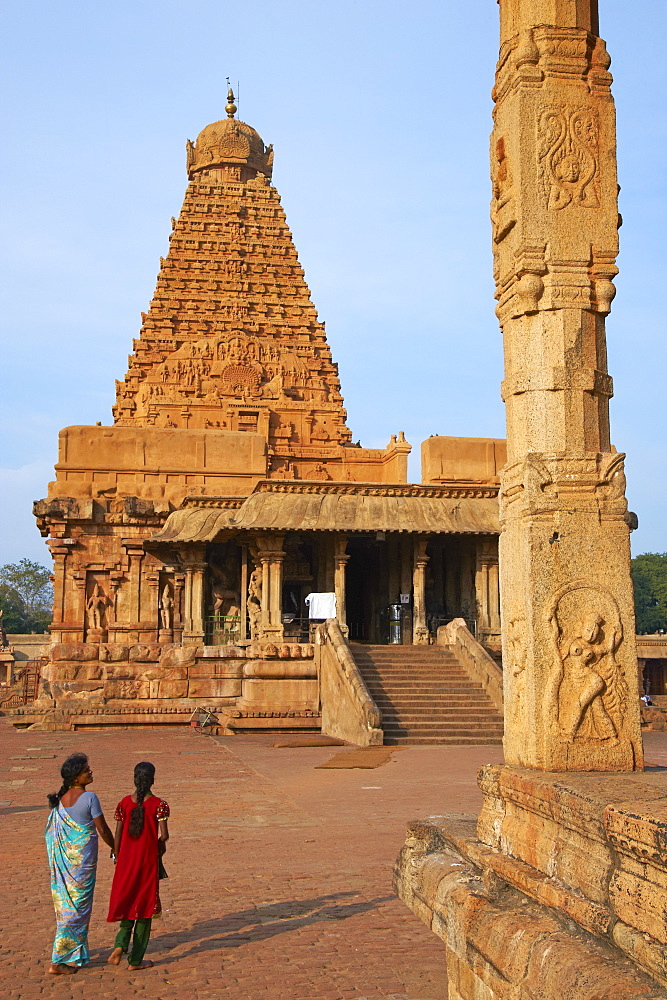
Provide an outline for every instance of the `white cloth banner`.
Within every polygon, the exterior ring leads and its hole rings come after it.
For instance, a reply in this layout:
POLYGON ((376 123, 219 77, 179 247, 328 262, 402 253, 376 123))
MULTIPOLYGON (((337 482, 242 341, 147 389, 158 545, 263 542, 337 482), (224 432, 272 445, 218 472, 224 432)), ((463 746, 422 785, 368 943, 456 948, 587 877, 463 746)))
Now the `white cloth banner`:
POLYGON ((311 593, 305 598, 305 602, 309 609, 309 619, 336 619, 336 598, 335 593, 323 592, 325 593, 311 593))

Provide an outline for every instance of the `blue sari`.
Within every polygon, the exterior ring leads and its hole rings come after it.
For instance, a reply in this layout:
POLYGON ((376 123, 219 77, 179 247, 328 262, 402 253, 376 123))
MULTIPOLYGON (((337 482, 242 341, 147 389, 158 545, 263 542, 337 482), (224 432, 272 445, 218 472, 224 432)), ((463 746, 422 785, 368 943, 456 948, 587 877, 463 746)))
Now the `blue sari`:
POLYGON ((56 918, 56 929, 52 957, 53 964, 67 964, 80 966, 89 962, 90 958, 87 939, 95 885, 98 848, 98 836, 94 824, 84 825, 75 822, 60 804, 50 812, 45 833, 51 876, 51 888, 56 918))

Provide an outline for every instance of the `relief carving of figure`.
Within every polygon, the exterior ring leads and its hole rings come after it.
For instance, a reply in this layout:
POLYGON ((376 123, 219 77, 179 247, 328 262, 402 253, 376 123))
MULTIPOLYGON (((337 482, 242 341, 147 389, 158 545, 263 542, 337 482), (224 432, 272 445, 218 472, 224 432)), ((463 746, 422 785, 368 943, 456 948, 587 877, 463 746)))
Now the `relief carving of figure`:
POLYGON ((174 602, 171 584, 166 583, 163 588, 160 600, 160 616, 162 629, 167 630, 171 630, 173 626, 173 618, 174 602))
POLYGON ((623 636, 618 606, 613 596, 601 588, 591 586, 583 582, 576 582, 558 590, 548 610, 547 620, 556 657, 556 668, 547 689, 547 710, 555 715, 562 739, 571 742, 576 740, 586 741, 618 740, 628 700, 628 685, 615 655, 623 636))
POLYGON ((97 582, 86 603, 86 609, 89 628, 100 629, 105 629, 106 610, 111 602, 97 582))
POLYGON ((261 565, 256 565, 250 576, 248 588, 248 592, 247 607, 250 625, 251 638, 255 641, 260 636, 261 616, 262 581, 262 570, 261 565))

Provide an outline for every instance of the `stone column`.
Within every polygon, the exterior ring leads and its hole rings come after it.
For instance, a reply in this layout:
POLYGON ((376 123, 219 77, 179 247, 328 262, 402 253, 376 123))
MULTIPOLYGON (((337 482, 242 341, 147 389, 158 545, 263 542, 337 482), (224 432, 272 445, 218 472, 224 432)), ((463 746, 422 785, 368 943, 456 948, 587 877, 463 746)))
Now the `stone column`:
POLYGON ((285 552, 275 552, 271 554, 270 565, 270 597, 269 616, 270 624, 273 630, 279 630, 282 635, 282 575, 283 564, 285 556, 285 552))
POLYGON ((597 0, 500 0, 501 46, 494 96, 496 103, 491 147, 493 183, 492 219, 497 308, 504 344, 505 376, 501 392, 506 405, 508 459, 501 476, 500 505, 501 527, 500 555, 505 677, 505 760, 510 764, 556 770, 630 770, 642 768, 633 596, 629 570, 629 527, 622 456, 610 445, 608 407, 613 385, 606 364, 605 321, 615 293, 618 218, 614 107, 610 90, 609 56, 597 32, 597 0))
POLYGON ((205 574, 207 567, 205 559, 205 549, 203 545, 193 545, 184 557, 185 573, 185 619, 182 640, 183 645, 192 646, 202 645, 205 640, 204 609, 205 587, 205 574))
POLYGON ((242 554, 241 559, 240 608, 240 640, 245 641, 248 637, 247 605, 248 601, 248 546, 244 543, 241 547, 242 554))
POLYGON ((53 617, 51 627, 51 631, 54 642, 60 642, 62 628, 65 618, 65 579, 67 555, 69 550, 66 546, 59 545, 57 538, 49 541, 49 546, 54 563, 53 570, 53 617))
POLYGON ((492 631, 498 632, 501 628, 500 605, 499 578, 499 567, 497 558, 489 564, 489 626, 492 631))
POLYGON ((413 644, 428 644, 428 630, 426 622, 425 583, 425 571, 429 558, 426 554, 428 539, 415 538, 414 545, 413 580, 413 644))
POLYGON ((478 631, 490 628, 489 574, 489 561, 478 553, 475 580, 476 603, 478 631))
POLYGON ((283 637, 282 614, 282 566, 285 555, 283 548, 283 535, 262 537, 258 557, 262 565, 261 626, 261 634, 264 641, 279 641, 283 637))
POLYGON ((334 587, 336 599, 336 603, 337 619, 342 631, 345 635, 349 634, 346 618, 346 566, 350 557, 346 554, 347 540, 347 536, 343 535, 335 537, 335 557, 334 587))
POLYGON ((260 551, 258 554, 261 565, 262 572, 261 583, 261 623, 262 631, 266 630, 270 623, 270 573, 269 569, 270 563, 270 552, 260 551))
POLYGON ((182 641, 183 625, 183 611, 185 580, 185 574, 174 571, 174 599, 173 620, 174 642, 182 641))

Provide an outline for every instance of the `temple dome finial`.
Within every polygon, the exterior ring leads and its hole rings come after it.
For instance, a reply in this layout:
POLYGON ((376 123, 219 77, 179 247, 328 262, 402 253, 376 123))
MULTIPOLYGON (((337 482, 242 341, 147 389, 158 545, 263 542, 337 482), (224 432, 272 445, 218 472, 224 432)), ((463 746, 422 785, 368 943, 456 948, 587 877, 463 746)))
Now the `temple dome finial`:
POLYGON ((237 107, 234 102, 235 96, 232 88, 230 87, 228 91, 227 98, 228 102, 225 108, 229 119, 233 119, 235 114, 237 111, 237 107))
POLYGON ((273 150, 271 146, 265 147, 263 140, 254 128, 234 117, 237 107, 234 101, 234 92, 230 86, 227 97, 228 101, 225 109, 228 117, 207 126, 199 133, 195 145, 188 141, 187 148, 187 165, 188 175, 191 179, 200 172, 235 166, 245 167, 254 172, 264 174, 269 180, 272 174, 273 160, 273 150))

